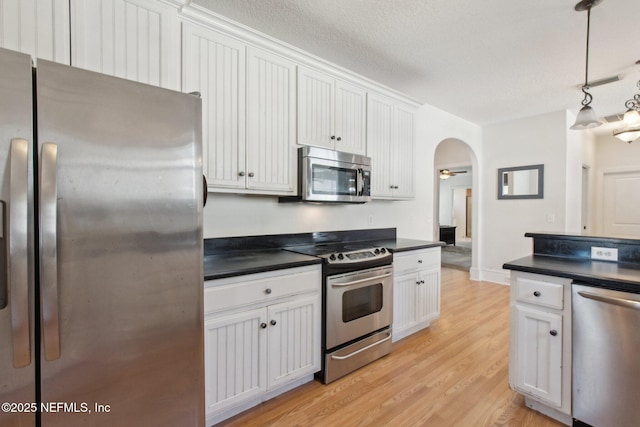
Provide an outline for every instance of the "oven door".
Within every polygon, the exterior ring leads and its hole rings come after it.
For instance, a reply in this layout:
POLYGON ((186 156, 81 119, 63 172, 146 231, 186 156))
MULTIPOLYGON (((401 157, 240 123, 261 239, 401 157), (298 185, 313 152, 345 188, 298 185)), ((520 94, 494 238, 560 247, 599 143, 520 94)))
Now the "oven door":
POLYGON ((332 160, 307 157, 302 170, 302 181, 303 201, 365 203, 370 200, 370 166, 332 160))
POLYGON ((392 266, 376 268, 326 277, 326 349, 330 349, 368 334, 390 325, 392 321, 392 297, 393 271, 392 266))

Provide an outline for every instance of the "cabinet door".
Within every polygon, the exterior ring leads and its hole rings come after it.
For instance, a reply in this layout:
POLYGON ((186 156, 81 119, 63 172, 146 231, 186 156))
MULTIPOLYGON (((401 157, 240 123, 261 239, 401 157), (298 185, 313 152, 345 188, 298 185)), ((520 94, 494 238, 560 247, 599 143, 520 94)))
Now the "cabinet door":
POLYGON ((78 67, 135 81, 176 90, 179 88, 179 69, 177 9, 157 1, 141 0, 71 0, 71 31, 72 65, 78 67))
POLYGON ((516 386, 521 392, 532 395, 557 407, 561 407, 562 363, 562 315, 529 308, 519 305, 515 306, 517 320, 516 367, 516 386))
POLYGON ((435 270, 420 271, 418 275, 416 297, 416 320, 418 323, 423 322, 428 322, 438 317, 440 313, 440 269, 435 270))
POLYGON ((315 372, 320 369, 320 338, 321 330, 320 293, 313 296, 299 298, 288 302, 268 307, 269 338, 268 353, 268 388, 271 389, 287 382, 315 372))
POLYGON ((394 335, 399 335, 400 332, 416 324, 416 292, 419 281, 416 273, 412 272, 394 277, 393 316, 393 329, 394 335))
POLYGON ((393 140, 391 148, 393 185, 394 185, 393 196, 400 199, 413 198, 415 193, 414 186, 414 131, 414 112, 410 109, 399 105, 395 107, 394 116, 394 121, 393 140))
POLYGON ((337 150, 364 155, 366 152, 366 91, 356 86, 337 80, 335 88, 335 132, 336 138, 335 147, 337 150))
POLYGON ((372 198, 390 198, 393 194, 393 187, 390 155, 392 136, 392 123, 394 107, 392 101, 384 97, 369 93, 367 101, 367 154, 371 159, 372 164, 371 191, 372 198))
POLYGON ((183 92, 201 92, 203 117, 202 126, 203 152, 203 169, 209 185, 213 187, 234 188, 245 188, 246 169, 245 164, 245 44, 211 30, 189 23, 183 23, 183 92))
POLYGON ((206 408, 207 414, 226 409, 248 399, 262 394, 266 389, 266 354, 267 332, 266 328, 267 316, 267 308, 260 309, 229 316, 205 320, 205 368, 206 408))
POLYGON ((298 144, 334 148, 335 137, 334 128, 334 103, 335 81, 332 77, 310 69, 298 67, 298 144))
POLYGON ((250 47, 247 52, 247 146, 246 150, 247 166, 247 189, 263 190, 280 194, 294 193, 296 188, 296 178, 295 113, 296 99, 295 72, 296 68, 294 63, 276 55, 250 47))
POLYGON ((39 58, 70 65, 69 12, 69 5, 68 0, 1 0, 0 5, 0 47, 29 54, 34 58, 39 58))

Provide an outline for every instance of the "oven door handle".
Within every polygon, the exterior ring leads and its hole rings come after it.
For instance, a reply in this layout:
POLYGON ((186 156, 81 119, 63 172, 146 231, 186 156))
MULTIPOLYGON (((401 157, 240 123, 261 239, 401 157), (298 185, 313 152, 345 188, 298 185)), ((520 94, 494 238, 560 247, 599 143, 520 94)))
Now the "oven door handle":
POLYGON ((360 353, 370 349, 383 343, 391 339, 391 335, 389 332, 387 337, 381 340, 366 346, 345 356, 340 356, 332 355, 331 358, 337 360, 343 360, 348 359, 360 353))
POLYGON ((381 275, 367 278, 344 283, 331 283, 332 288, 333 287, 346 287, 366 282, 378 280, 389 277, 393 274, 391 273, 381 275))

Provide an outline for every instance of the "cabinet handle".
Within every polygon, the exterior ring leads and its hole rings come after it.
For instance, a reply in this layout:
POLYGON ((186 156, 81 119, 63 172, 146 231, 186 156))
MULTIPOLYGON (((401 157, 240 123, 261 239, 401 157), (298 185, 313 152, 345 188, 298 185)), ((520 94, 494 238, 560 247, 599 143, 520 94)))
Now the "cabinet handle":
POLYGON ((419 263, 423 263, 423 260, 419 259, 418 262, 419 263))
POLYGON ((335 140, 336 138, 333 134, 330 138, 331 140, 335 140))
POLYGON ((534 291, 533 294, 535 297, 540 297, 541 295, 542 294, 538 291, 534 291))
POLYGON ((390 189, 394 189, 394 186, 392 185, 391 184, 390 189))
POLYGON ((271 294, 272 292, 273 291, 269 288, 266 288, 264 292, 267 294, 271 294))
POLYGON ((341 137, 337 137, 337 141, 341 141, 341 137))
POLYGON ((241 177, 245 176, 245 172, 241 171, 237 174, 241 177))
POLYGON ((558 332, 555 330, 551 330, 550 333, 551 336, 557 336, 558 332))
POLYGON ((274 326, 277 324, 276 320, 271 320, 270 323, 273 327, 274 326))
POLYGON ((253 172, 249 172, 248 175, 250 177, 254 177, 254 173, 253 172))
POLYGON ((265 329, 267 326, 267 324, 263 322, 263 323, 260 324, 260 328, 265 329))

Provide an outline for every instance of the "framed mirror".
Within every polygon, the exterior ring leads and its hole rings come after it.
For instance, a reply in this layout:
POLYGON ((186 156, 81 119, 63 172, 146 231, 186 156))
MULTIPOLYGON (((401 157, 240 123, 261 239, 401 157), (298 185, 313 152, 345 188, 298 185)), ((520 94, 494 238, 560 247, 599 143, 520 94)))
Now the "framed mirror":
POLYGON ((498 169, 498 199, 543 199, 544 175, 544 164, 533 165, 498 169))

